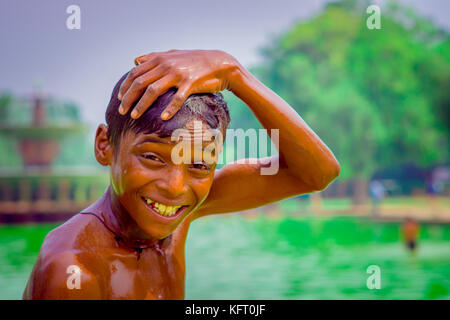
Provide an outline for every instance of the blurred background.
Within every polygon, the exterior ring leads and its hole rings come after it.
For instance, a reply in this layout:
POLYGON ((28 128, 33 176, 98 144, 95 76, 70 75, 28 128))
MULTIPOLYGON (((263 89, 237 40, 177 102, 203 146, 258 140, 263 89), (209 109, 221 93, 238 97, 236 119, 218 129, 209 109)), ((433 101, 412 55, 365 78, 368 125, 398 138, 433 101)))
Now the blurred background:
MULTIPOLYGON (((93 150, 93 139, 96 126, 104 121, 104 113, 113 87, 119 78, 133 66, 133 59, 141 54, 172 49, 221 49, 230 53, 291 105, 334 152, 342 167, 341 176, 324 191, 289 199, 264 207, 240 213, 208 217, 194 222, 187 240, 187 299, 450 299, 450 166, 449 162, 450 2, 443 0, 366 1, 362 0, 316 1, 159 1, 8 1, 0 2, 1 75, 0 87, 0 299, 20 299, 44 237, 48 232, 97 199, 108 185, 108 171, 95 162, 93 150), (81 28, 73 30, 66 28, 67 6, 77 4, 81 10, 81 28), (371 3, 381 7, 381 29, 368 29, 366 21, 372 14, 365 11, 371 3), (370 288, 368 266, 379 266, 381 288, 370 288)), ((247 107, 229 92, 225 92, 232 116, 231 128, 262 128, 247 107)))

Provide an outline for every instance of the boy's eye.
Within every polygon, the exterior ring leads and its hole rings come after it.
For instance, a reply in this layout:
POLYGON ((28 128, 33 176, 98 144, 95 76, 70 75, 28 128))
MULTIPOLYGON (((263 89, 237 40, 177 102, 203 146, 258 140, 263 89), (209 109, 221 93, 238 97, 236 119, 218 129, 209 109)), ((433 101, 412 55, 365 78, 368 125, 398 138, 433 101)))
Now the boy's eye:
POLYGON ((146 159, 149 160, 160 162, 163 162, 159 157, 153 154, 147 153, 143 154, 141 156, 146 159))
POLYGON ((208 171, 211 169, 208 166, 202 163, 195 163, 191 166, 195 169, 200 170, 204 170, 208 171))

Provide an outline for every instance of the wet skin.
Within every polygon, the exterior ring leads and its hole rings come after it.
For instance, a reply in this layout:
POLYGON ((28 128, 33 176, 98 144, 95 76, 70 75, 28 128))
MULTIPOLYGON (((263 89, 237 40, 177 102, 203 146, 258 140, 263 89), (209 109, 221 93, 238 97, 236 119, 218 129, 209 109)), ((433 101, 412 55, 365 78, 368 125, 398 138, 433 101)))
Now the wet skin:
MULTIPOLYGON (((190 51, 171 50, 167 52, 150 54, 138 58, 140 64, 133 69, 121 87, 119 97, 122 101, 121 112, 127 112, 133 102, 142 95, 131 116, 138 117, 149 107, 158 96, 174 86, 179 88, 175 97, 162 115, 163 120, 172 117, 191 93, 214 92, 228 89, 245 102, 266 129, 279 129, 279 171, 274 175, 261 175, 262 161, 228 164, 218 171, 213 164, 195 162, 176 164, 172 161, 171 152, 175 145, 169 138, 127 132, 115 148, 107 139, 107 127, 101 124, 96 131, 95 152, 97 161, 102 165, 110 167, 110 186, 102 197, 83 211, 95 213, 103 220, 110 231, 95 216, 79 214, 49 233, 45 240, 23 295, 24 299, 183 299, 185 270, 184 253, 185 242, 190 223, 195 219, 212 214, 232 212, 254 208, 292 196, 324 189, 340 172, 339 164, 330 150, 289 105, 252 75, 231 56, 221 51, 194 50, 190 51), (162 217, 145 202, 145 197, 166 205, 184 205, 173 217, 162 217), (65 271, 70 264, 80 267, 80 289, 69 289, 66 282, 70 275, 65 271), (113 234, 119 235, 122 241, 117 242, 113 234), (143 248, 140 255, 135 248, 143 248)), ((193 127, 189 121, 185 129, 193 131, 193 127)))

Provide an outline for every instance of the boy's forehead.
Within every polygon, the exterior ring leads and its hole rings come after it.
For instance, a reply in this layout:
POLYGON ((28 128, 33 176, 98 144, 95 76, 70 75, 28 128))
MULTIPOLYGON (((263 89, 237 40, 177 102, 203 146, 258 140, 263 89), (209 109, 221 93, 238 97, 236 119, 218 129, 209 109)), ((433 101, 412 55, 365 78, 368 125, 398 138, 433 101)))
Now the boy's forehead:
POLYGON ((210 144, 210 143, 215 141, 218 142, 222 139, 217 139, 217 135, 222 133, 217 129, 211 129, 205 122, 196 120, 198 121, 189 121, 181 128, 174 130, 171 136, 165 137, 161 137, 156 133, 131 133, 134 134, 134 145, 140 145, 146 143, 158 143, 170 145, 175 145, 181 141, 189 141, 194 144, 198 145, 200 142, 204 148, 210 144))
POLYGON ((192 141, 199 142, 200 140, 204 141, 209 142, 213 141, 217 134, 219 130, 211 128, 206 122, 196 119, 191 119, 181 128, 174 131, 170 139, 176 143, 177 141, 189 139, 192 141))

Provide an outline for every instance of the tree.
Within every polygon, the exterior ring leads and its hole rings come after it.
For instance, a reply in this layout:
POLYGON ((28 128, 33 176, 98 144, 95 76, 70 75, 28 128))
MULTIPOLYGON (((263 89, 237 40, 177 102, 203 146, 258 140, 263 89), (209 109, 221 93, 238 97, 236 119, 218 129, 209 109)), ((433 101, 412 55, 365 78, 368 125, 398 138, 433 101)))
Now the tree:
MULTIPOLYGON (((341 181, 353 180, 356 184, 354 203, 364 202, 367 194, 367 183, 376 170, 396 164, 415 163, 424 166, 440 161, 448 161, 448 115, 450 75, 450 53, 448 32, 435 27, 432 23, 416 15, 412 10, 393 4, 382 10, 382 30, 369 30, 366 25, 368 1, 349 0, 329 4, 321 14, 307 21, 302 21, 273 40, 271 44, 262 49, 264 63, 250 70, 288 102, 334 151, 341 165, 341 181)), ((238 111, 232 120, 243 125, 248 115, 238 111)))

